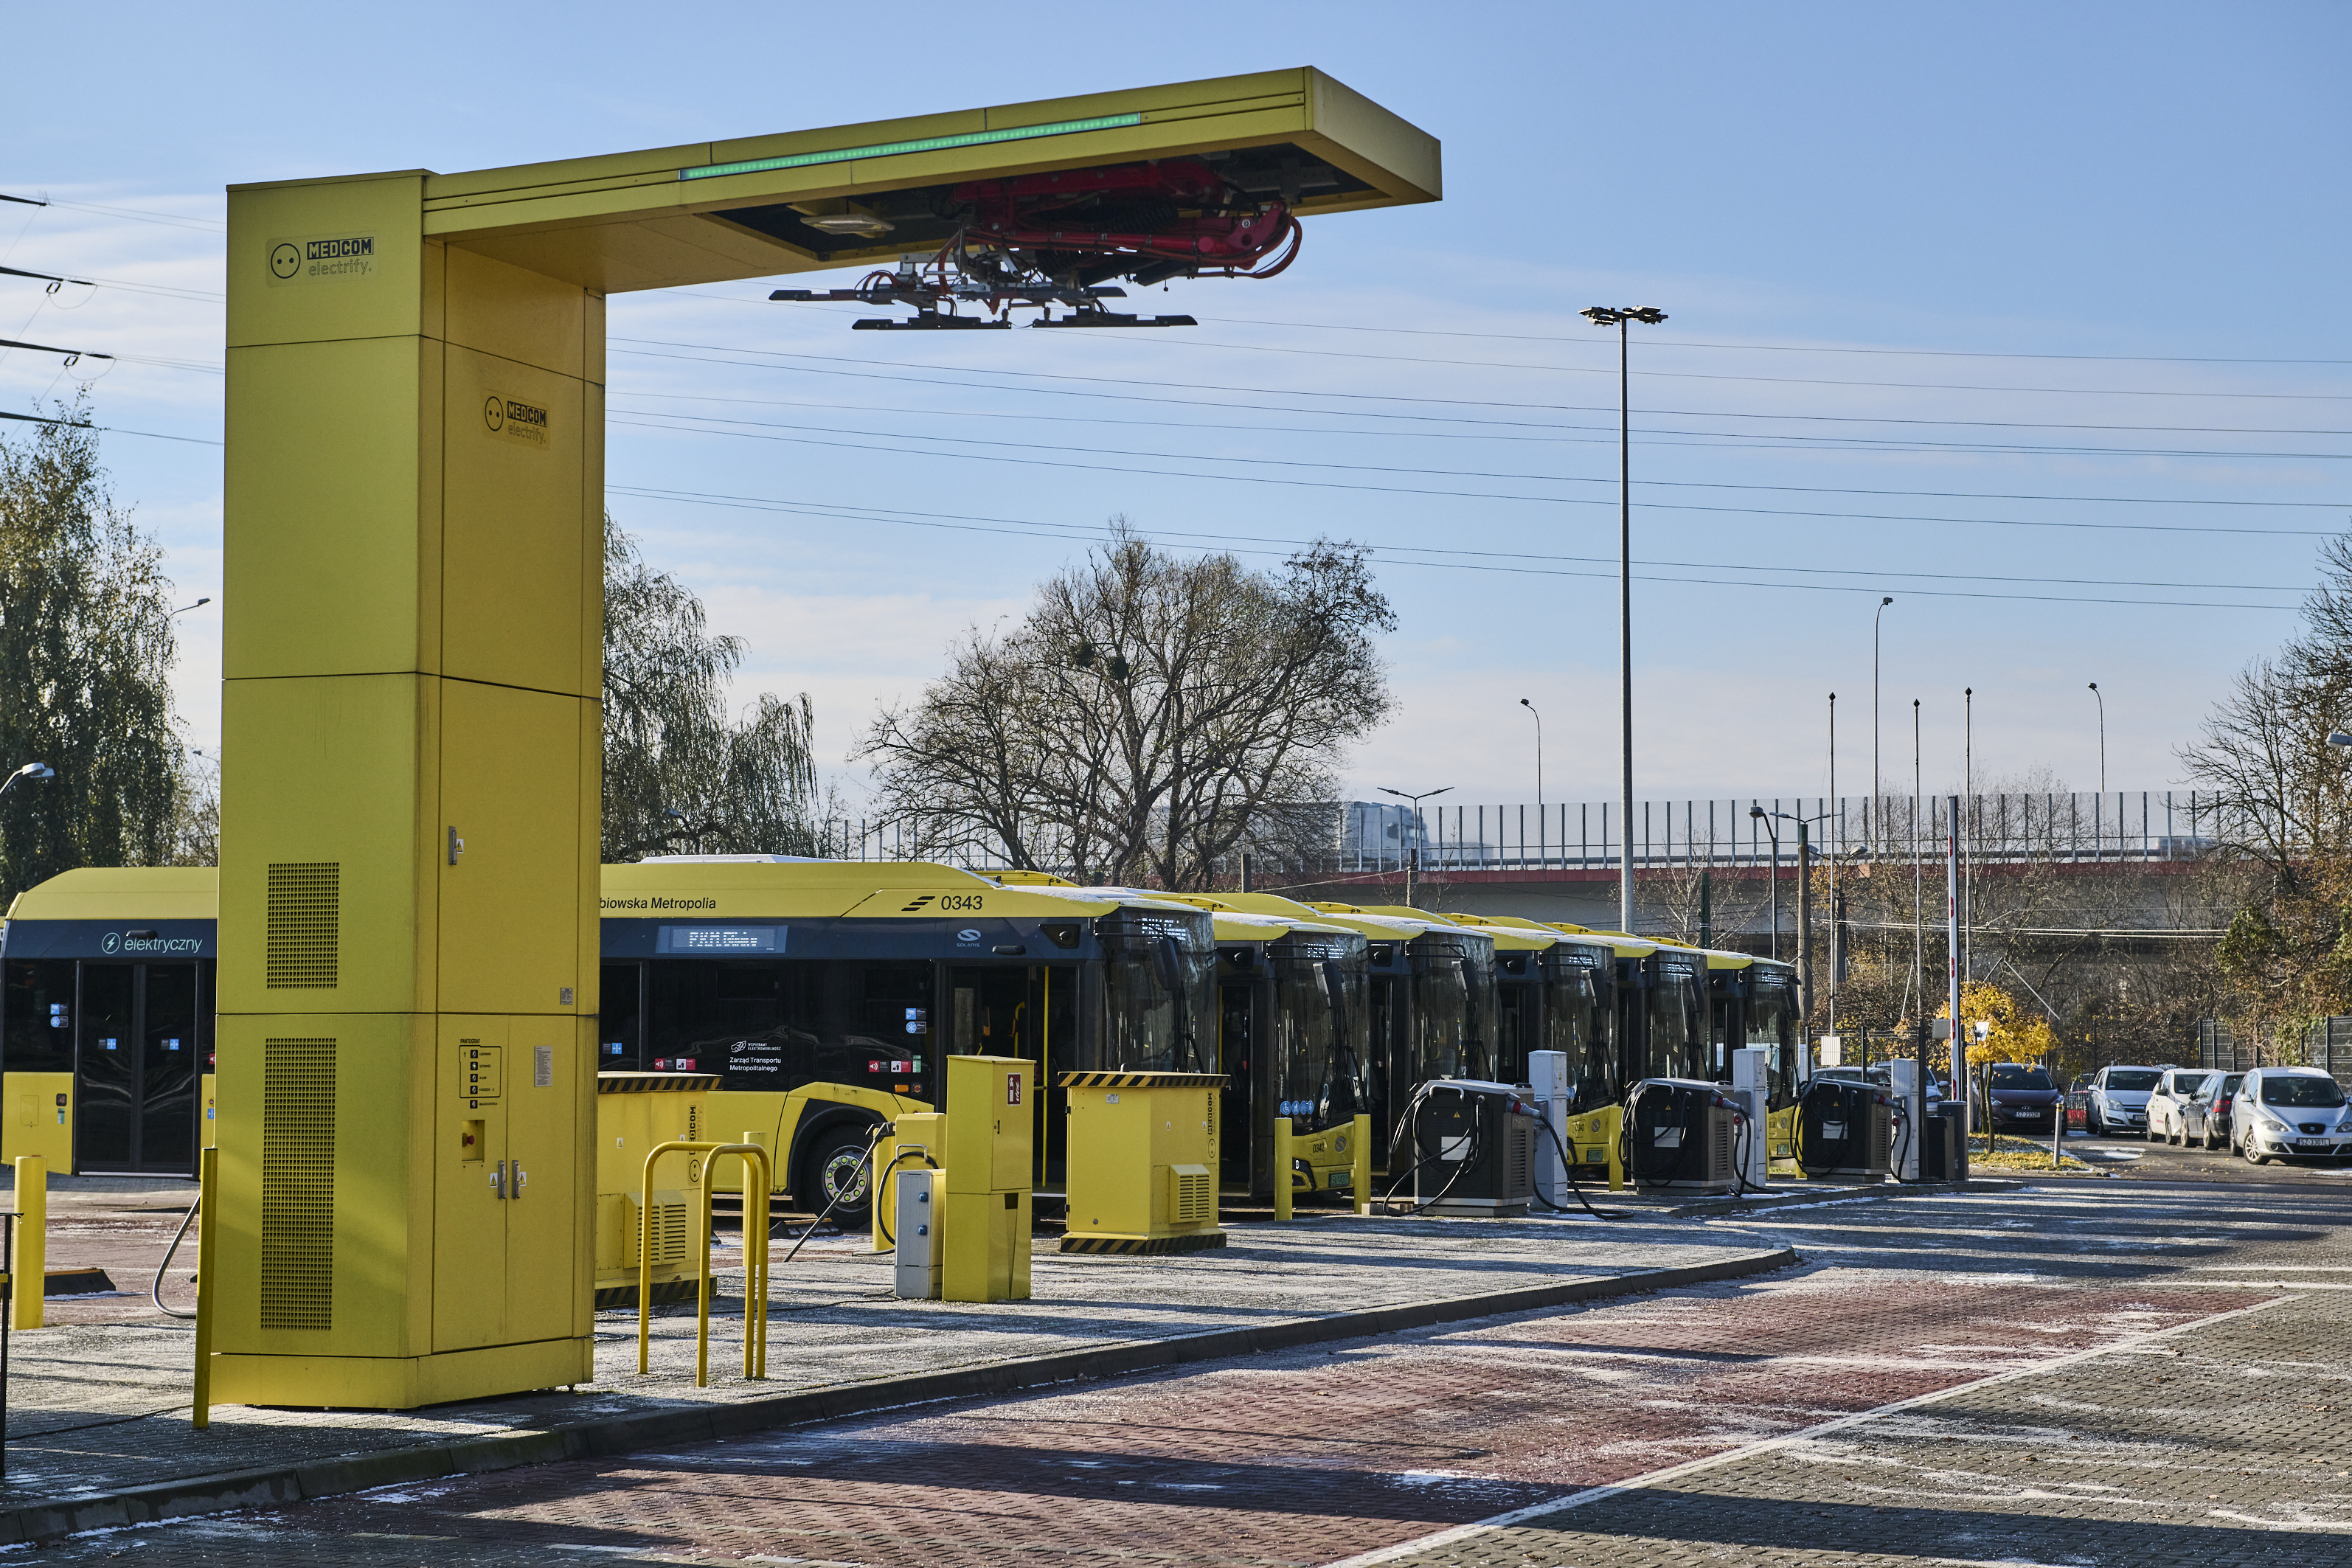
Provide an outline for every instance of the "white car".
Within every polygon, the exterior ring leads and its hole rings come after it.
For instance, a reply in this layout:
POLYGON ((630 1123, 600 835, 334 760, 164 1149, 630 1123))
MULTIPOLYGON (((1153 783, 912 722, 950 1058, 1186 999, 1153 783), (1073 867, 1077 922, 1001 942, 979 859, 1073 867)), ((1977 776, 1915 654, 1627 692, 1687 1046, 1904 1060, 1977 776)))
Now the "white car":
POLYGON ((2188 1141, 2190 1100, 2203 1091, 2219 1074, 2209 1069, 2178 1068, 2166 1070, 2146 1102, 2146 1139, 2185 1145, 2188 1141))
POLYGON ((2325 1070, 2308 1068, 2260 1068, 2247 1071, 2233 1101, 2231 1113, 2233 1150, 2255 1164, 2267 1164, 2272 1159, 2338 1157, 2352 1152, 2352 1109, 2341 1086, 2325 1070))
POLYGON ((2090 1086, 2085 1129, 2093 1136, 2145 1134, 2147 1101, 2163 1071, 2151 1066, 2110 1066, 2098 1071, 2090 1086))
POLYGON ((2211 1080, 2184 1107, 2184 1141, 2204 1150, 2230 1148, 2233 1102, 2242 1087, 2243 1073, 2231 1072, 2211 1080))

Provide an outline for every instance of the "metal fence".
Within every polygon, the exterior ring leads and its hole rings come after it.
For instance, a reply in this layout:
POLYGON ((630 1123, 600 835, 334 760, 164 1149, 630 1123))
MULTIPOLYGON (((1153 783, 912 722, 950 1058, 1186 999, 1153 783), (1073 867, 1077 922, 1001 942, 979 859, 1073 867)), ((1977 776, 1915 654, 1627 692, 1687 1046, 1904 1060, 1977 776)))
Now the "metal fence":
POLYGON ((2337 1016, 2316 1020, 2305 1027, 2273 1031, 2267 1040, 2256 1027, 2220 1019, 2200 1019, 2197 1027, 2197 1066, 2211 1070, 2240 1071, 2257 1067, 2301 1066, 2322 1068, 2348 1089, 2352 1089, 2352 1016, 2337 1016))
MULTIPOLYGON (((1345 872, 1399 869, 1412 854, 1430 871, 1607 870, 1617 866, 1623 845, 1623 813, 1615 803, 1495 804, 1423 807, 1343 801, 1333 805, 1328 848, 1307 864, 1267 868, 1345 872)), ((1780 858, 1794 860, 1797 819, 1806 820, 1816 854, 1941 858, 1948 810, 1943 796, 1915 804, 1910 796, 1651 799, 1635 803, 1631 855, 1635 868, 1650 871, 1769 865, 1778 831, 1780 858), (1775 815, 1762 820, 1748 815, 1755 806, 1775 815)), ((2189 859, 2215 849, 2224 834, 2221 816, 2210 793, 2142 792, 1980 795, 1962 798, 1960 824, 1963 851, 1978 863, 2135 863, 2189 859)), ((823 824, 824 854, 853 859, 940 858, 981 869, 1006 865, 1001 850, 972 825, 841 819, 823 824)))

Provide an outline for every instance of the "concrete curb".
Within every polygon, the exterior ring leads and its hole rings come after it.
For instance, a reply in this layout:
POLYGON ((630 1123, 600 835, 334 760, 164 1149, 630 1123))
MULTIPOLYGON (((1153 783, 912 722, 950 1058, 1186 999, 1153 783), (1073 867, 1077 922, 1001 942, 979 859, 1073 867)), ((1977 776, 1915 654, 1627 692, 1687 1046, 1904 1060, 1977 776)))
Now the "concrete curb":
POLYGON ((1014 1359, 980 1366, 827 1386, 730 1405, 675 1408, 281 1467, 236 1470, 34 1503, 0 1511, 0 1544, 34 1542, 100 1529, 129 1527, 235 1509, 272 1507, 378 1488, 719 1438, 958 1398, 993 1394, 1553 1307, 1615 1296, 1702 1284, 1773 1271, 1797 1263, 1795 1249, 1781 1247, 1706 1263, 1240 1327, 1014 1359))

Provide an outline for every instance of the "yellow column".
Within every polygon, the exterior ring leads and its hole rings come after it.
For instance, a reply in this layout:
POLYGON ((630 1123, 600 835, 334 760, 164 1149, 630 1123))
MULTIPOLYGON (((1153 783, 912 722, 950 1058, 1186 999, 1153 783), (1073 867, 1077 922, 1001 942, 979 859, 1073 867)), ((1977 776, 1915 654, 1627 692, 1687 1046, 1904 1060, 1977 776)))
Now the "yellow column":
POLYGON ((24 1155, 15 1161, 15 1199, 18 1221, 14 1276, 12 1326, 18 1331, 41 1329, 44 1325, 46 1268, 47 1163, 42 1156, 24 1155))
POLYGON ((1278 1222, 1292 1220, 1294 1207, 1292 1180, 1293 1141, 1291 1118, 1280 1117, 1274 1121, 1274 1164, 1273 1180, 1274 1218, 1278 1222))
POLYGON ((1360 1114, 1354 1117, 1351 1134, 1351 1184, 1356 1215, 1364 1215, 1370 1214, 1371 1194, 1371 1121, 1369 1114, 1360 1114))
POLYGON ((215 1394, 224 1402, 402 1407, 586 1381, 590 1374, 601 599, 603 300, 593 290, 425 237, 423 174, 237 186, 229 195, 219 1016, 218 1342, 215 1394))
POLYGON ((213 1364, 213 1301, 215 1298, 215 1261, 217 1251, 215 1242, 219 1228, 214 1222, 217 1187, 218 1149, 208 1145, 199 1154, 199 1216, 196 1316, 194 1325, 194 1426, 200 1431, 208 1428, 213 1364))

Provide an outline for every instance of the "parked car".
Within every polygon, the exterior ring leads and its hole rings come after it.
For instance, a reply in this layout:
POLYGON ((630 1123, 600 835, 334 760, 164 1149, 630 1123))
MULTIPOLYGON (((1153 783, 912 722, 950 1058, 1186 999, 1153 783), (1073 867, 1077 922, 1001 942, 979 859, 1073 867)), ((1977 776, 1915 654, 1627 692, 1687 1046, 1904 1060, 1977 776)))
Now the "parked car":
POLYGON ((2087 1115, 2088 1131, 2093 1136, 2142 1132, 2147 1123, 2147 1102, 2161 1074, 2159 1068, 2142 1066, 2112 1066, 2101 1068, 2092 1080, 2087 1115))
POLYGON ((2309 1068, 2259 1068, 2247 1071, 2232 1106, 2233 1149, 2253 1163, 2265 1164, 2274 1158, 2322 1158, 2352 1153, 2352 1109, 2341 1086, 2326 1071, 2309 1068))
POLYGON ((2012 1127, 2052 1131, 2054 1109, 2063 1097, 2042 1068, 2016 1063, 1993 1063, 1987 1068, 1987 1102, 1977 1110, 1977 1127, 1997 1132, 2012 1127))
POLYGON ((2231 1148, 2232 1105, 2245 1076, 2242 1073, 2226 1073, 2215 1076, 2183 1106, 2184 1142, 2209 1150, 2231 1148))
POLYGON ((2147 1140, 2179 1144, 2186 1143, 2186 1106, 2217 1075, 2208 1069, 2175 1068, 2163 1072, 2157 1087, 2147 1100, 2145 1134, 2147 1140))

